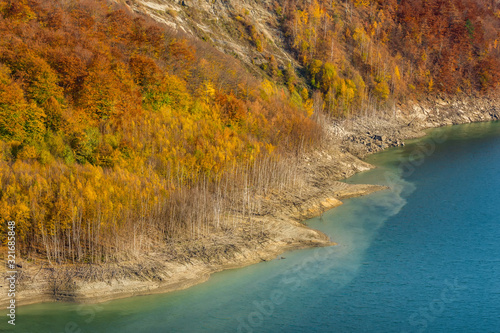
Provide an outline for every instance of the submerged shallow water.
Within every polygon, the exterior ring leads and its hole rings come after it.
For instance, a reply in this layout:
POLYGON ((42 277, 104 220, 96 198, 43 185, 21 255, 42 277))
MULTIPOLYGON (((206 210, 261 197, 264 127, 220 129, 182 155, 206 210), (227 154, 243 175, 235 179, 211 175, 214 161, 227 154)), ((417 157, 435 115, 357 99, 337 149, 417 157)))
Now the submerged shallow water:
MULTIPOLYGON (((319 229, 331 236, 339 245, 334 247, 294 251, 285 254, 286 260, 277 260, 215 274, 205 283, 183 291, 118 300, 96 305, 45 303, 18 308, 15 332, 313 332, 500 332, 500 148, 500 123, 494 122, 449 127, 432 130, 429 136, 409 143, 403 148, 391 149, 369 157, 368 162, 377 165, 378 169, 358 174, 346 181, 350 183, 369 183, 390 185, 391 189, 364 197, 347 200, 344 205, 306 222, 312 227, 319 229)), ((0 330, 7 328, 5 316, 0 323, 0 330)))

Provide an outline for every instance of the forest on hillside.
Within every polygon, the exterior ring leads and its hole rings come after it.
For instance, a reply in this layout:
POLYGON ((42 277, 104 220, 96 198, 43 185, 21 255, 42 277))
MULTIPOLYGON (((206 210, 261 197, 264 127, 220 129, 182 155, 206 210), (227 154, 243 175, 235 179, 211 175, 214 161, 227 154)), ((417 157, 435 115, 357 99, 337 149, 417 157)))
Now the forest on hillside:
POLYGON ((0 26, 0 209, 2 231, 6 231, 7 221, 15 220, 20 252, 29 256, 41 254, 54 261, 97 262, 114 258, 120 253, 138 253, 168 239, 179 237, 195 238, 215 228, 234 229, 234 222, 224 218, 229 205, 236 215, 245 215, 251 205, 249 189, 258 182, 258 193, 287 183, 287 170, 281 170, 281 155, 294 154, 313 145, 321 136, 318 124, 312 120, 312 102, 305 96, 290 96, 287 91, 268 81, 261 82, 251 76, 231 58, 216 51, 205 43, 198 43, 176 35, 149 19, 130 13, 125 7, 102 0, 74 1, 23 1, 2 2, 0 26))
MULTIPOLYGON (((400 101, 434 93, 457 94, 487 93, 497 87, 500 79, 500 4, 496 1, 460 0, 377 0, 331 1, 317 0, 311 1, 291 0, 276 6, 277 14, 281 16, 283 29, 286 33, 288 44, 306 71, 306 76, 311 88, 322 92, 328 112, 338 116, 346 116, 366 109, 370 106, 400 101)), ((289 86, 294 82, 287 81, 289 86)))
MULTIPOLYGON (((193 239, 214 232, 232 233, 238 231, 238 219, 249 219, 261 209, 255 197, 263 198, 296 183, 293 159, 323 142, 323 117, 351 117, 364 112, 369 107, 382 109, 391 103, 436 93, 449 94, 488 94, 498 87, 500 72, 500 10, 494 1, 465 0, 315 1, 275 1, 274 6, 289 47, 303 68, 303 76, 290 66, 281 71, 272 60, 266 68, 268 79, 254 76, 237 60, 216 50, 211 44, 176 33, 145 16, 133 13, 124 5, 104 0, 0 0, 0 231, 5 234, 8 220, 16 221, 19 250, 25 257, 42 256, 54 262, 102 262, 140 253, 174 239, 193 239)), ((254 44, 264 52, 265 46, 254 44)))

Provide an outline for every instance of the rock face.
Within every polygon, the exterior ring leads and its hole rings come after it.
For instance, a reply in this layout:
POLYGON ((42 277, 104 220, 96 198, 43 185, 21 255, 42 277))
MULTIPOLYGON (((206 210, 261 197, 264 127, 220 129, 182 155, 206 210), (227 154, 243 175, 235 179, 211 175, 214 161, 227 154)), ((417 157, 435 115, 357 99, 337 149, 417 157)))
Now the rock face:
POLYGON ((183 33, 205 40, 224 53, 232 55, 244 63, 253 71, 260 71, 260 65, 267 62, 271 54, 275 59, 281 68, 289 63, 296 64, 292 56, 285 48, 285 41, 279 28, 279 24, 275 9, 276 2, 267 0, 263 1, 243 0, 183 0, 179 1, 171 0, 128 0, 124 3, 135 12, 143 13, 168 26, 174 30, 183 33), (263 46, 261 50, 255 45, 256 41, 249 37, 248 30, 253 30, 263 46))
POLYGON ((342 142, 342 146, 349 152, 356 156, 361 158, 367 155, 390 147, 403 146, 405 139, 415 138, 425 135, 424 130, 430 128, 467 123, 500 120, 500 97, 470 96, 459 96, 452 99, 446 99, 438 97, 430 98, 424 101, 412 102, 394 109, 393 115, 387 115, 382 116, 374 115, 352 119, 348 121, 340 121, 333 126, 343 129, 335 134, 342 142))

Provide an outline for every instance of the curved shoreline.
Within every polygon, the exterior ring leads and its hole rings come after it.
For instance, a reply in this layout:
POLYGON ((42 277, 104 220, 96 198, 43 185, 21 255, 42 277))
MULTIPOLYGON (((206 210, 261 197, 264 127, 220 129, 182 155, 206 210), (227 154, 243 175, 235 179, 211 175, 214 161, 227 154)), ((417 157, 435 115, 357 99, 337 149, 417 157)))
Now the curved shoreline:
MULTIPOLYGON (((143 258, 151 265, 145 268, 153 274, 142 274, 141 267, 136 265, 129 273, 135 273, 116 278, 91 281, 69 279, 67 284, 60 288, 53 286, 54 268, 48 268, 40 275, 41 267, 26 263, 26 272, 39 270, 34 276, 29 274, 30 280, 24 282, 16 303, 23 305, 43 302, 66 301, 87 303, 101 302, 133 296, 163 293, 187 288, 207 280, 213 273, 228 269, 237 268, 272 259, 285 251, 309 247, 334 245, 325 234, 307 227, 298 222, 320 215, 326 210, 342 205, 341 199, 368 194, 386 188, 378 185, 350 185, 336 181, 336 179, 345 179, 358 172, 370 169, 372 166, 358 159, 392 146, 400 145, 402 140, 423 136, 424 129, 448 125, 497 120, 500 119, 500 108, 497 100, 486 98, 471 98, 457 101, 436 100, 404 107, 397 110, 394 119, 372 123, 372 119, 365 118, 338 125, 341 130, 336 136, 335 146, 323 151, 319 151, 304 162, 312 171, 318 174, 309 190, 297 196, 295 201, 284 203, 270 216, 261 217, 261 222, 269 226, 269 236, 262 239, 249 239, 235 238, 234 251, 212 262, 192 257, 186 262, 169 262, 160 256, 143 258)), ((1 298, 0 306, 6 305, 8 300, 1 298)), ((6 296, 6 290, 2 284, 0 292, 6 296)), ((100 272, 107 272, 101 267, 94 268, 100 272)))
MULTIPOLYGON (((286 251, 315 247, 331 246, 337 244, 330 240, 328 236, 321 232, 308 227, 298 221, 320 215, 325 211, 343 204, 340 199, 364 195, 381 190, 387 187, 376 185, 346 185, 341 191, 326 192, 324 196, 311 199, 306 201, 299 207, 293 207, 291 211, 283 212, 286 216, 274 218, 270 217, 265 219, 278 231, 274 237, 267 240, 258 247, 252 242, 237 249, 230 258, 225 258, 214 264, 206 263, 194 258, 189 264, 173 262, 160 264, 160 270, 154 271, 156 275, 168 277, 162 280, 129 278, 113 279, 109 281, 75 281, 68 289, 59 289, 57 295, 51 292, 50 281, 38 281, 21 291, 16 300, 19 306, 27 305, 36 303, 62 301, 84 303, 99 303, 127 297, 163 293, 185 289, 208 280, 211 274, 225 270, 239 268, 260 262, 272 260, 286 251)), ((2 299, 0 306, 8 305, 2 299)))

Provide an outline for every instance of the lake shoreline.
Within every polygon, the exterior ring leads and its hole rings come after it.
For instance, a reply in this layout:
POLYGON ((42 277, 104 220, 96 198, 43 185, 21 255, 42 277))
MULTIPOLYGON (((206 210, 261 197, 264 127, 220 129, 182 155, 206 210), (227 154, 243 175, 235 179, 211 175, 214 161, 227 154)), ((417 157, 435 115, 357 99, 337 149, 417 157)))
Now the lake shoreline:
MULTIPOLYGON (((305 187, 278 202, 270 215, 255 218, 255 222, 264 229, 247 238, 243 229, 232 237, 216 236, 202 240, 197 244, 175 244, 171 246, 178 252, 196 253, 181 260, 172 260, 164 253, 153 253, 118 264, 98 265, 84 265, 74 269, 46 266, 35 263, 22 262, 22 272, 20 280, 21 293, 17 295, 17 304, 24 305, 43 302, 62 301, 97 303, 127 297, 160 293, 184 289, 205 281, 215 272, 242 267, 263 261, 271 260, 286 251, 310 247, 335 245, 334 241, 321 232, 307 227, 299 222, 322 214, 326 210, 342 205, 342 199, 368 194, 386 188, 378 185, 352 185, 337 181, 349 177, 358 172, 369 170, 372 166, 359 159, 387 148, 403 145, 403 140, 424 136, 424 129, 456 124, 496 120, 500 119, 500 110, 498 100, 486 97, 480 98, 467 97, 460 99, 448 100, 440 98, 399 106, 391 119, 372 115, 334 123, 325 147, 303 158, 303 167, 309 177, 305 187), (203 255, 196 257, 201 250, 203 255)), ((1 287, 2 294, 6 295, 5 285, 1 287)), ((7 305, 6 300, 1 299, 0 305, 7 305)))

